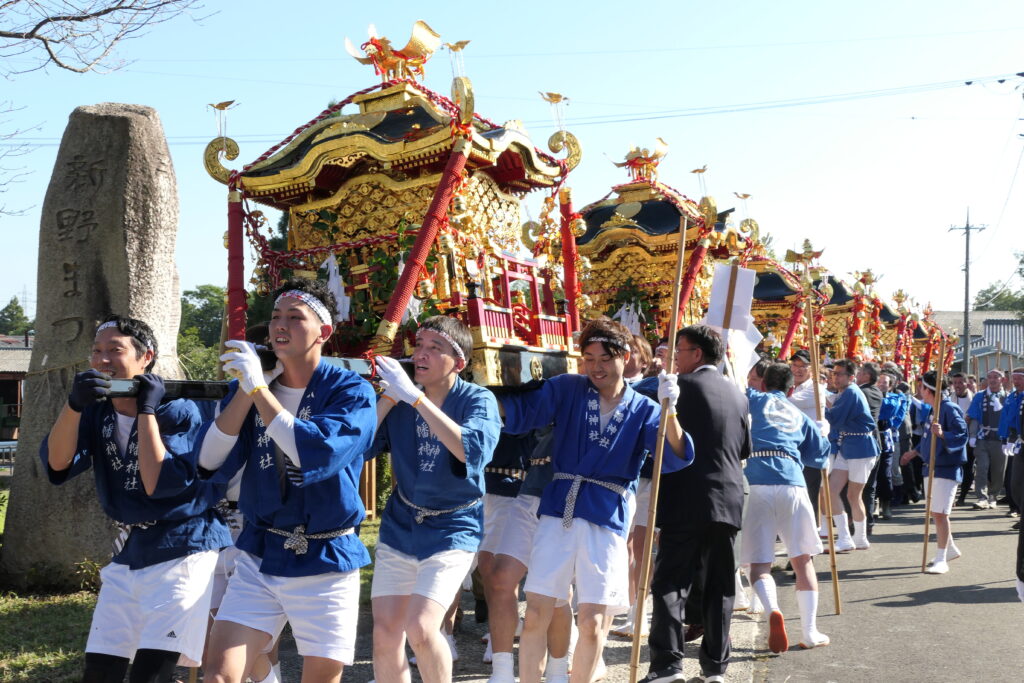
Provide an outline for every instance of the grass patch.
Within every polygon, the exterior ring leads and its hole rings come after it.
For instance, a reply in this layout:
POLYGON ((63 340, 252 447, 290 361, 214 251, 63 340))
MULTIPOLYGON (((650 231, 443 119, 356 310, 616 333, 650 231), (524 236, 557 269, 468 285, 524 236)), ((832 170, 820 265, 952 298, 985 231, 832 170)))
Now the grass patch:
POLYGON ((380 521, 379 518, 375 520, 367 520, 361 525, 359 534, 360 539, 369 551, 371 558, 371 564, 363 568, 360 573, 361 590, 360 591, 360 600, 361 604, 370 604, 370 592, 374 570, 374 565, 372 562, 375 558, 375 551, 379 536, 380 521))
POLYGON ((85 645, 96 600, 95 594, 83 591, 64 595, 39 595, 19 596, 11 594, 0 595, 0 665, 0 683, 46 681, 56 683, 77 681, 81 679, 85 645))

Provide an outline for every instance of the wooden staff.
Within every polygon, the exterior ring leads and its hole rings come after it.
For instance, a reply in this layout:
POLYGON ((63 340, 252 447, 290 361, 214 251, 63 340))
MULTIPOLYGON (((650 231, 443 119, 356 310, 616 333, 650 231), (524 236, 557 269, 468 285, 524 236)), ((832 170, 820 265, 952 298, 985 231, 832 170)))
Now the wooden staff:
MULTIPOLYGON (((665 437, 670 413, 674 413, 674 407, 666 399, 662 404, 652 472, 650 499, 646 527, 635 607, 637 616, 635 620, 630 665, 629 683, 636 683, 638 676, 644 610, 650 577, 653 541, 665 437)), ((685 214, 681 220, 680 225, 677 269, 674 282, 673 299, 668 336, 668 351, 665 368, 666 374, 673 374, 675 367, 675 347, 679 313, 685 251, 686 232, 688 227, 688 218, 685 214)))
MULTIPOLYGON (((926 499, 926 508, 921 573, 926 571, 930 527, 931 505, 935 472, 935 457, 937 441, 933 433, 930 438, 929 468, 928 485, 926 499)), ((941 406, 941 399, 943 371, 946 344, 946 340, 943 336, 940 343, 940 352, 935 364, 936 378, 932 414, 932 425, 939 421, 939 413, 941 406)))
MULTIPOLYGON (((828 475, 828 464, 826 460, 826 465, 821 471, 821 478, 827 522, 828 544, 835 610, 836 615, 841 615, 841 605, 840 590, 834 536, 832 532, 832 505, 828 475)), ((806 310, 808 337, 808 348, 811 361, 811 368, 816 412, 818 423, 822 422, 823 418, 819 385, 820 379, 819 354, 816 337, 814 331, 813 298, 815 295, 812 289, 808 296, 806 304, 806 310)))

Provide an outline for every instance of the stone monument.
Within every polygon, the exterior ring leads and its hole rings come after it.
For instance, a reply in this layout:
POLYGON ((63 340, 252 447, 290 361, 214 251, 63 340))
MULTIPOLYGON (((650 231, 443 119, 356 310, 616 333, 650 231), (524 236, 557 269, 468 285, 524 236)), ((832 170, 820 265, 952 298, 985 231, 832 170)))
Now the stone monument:
POLYGON ((87 369, 96 323, 111 312, 146 320, 156 332, 159 354, 155 371, 165 377, 179 377, 175 342, 180 319, 180 299, 175 258, 178 209, 176 182, 163 128, 155 109, 137 105, 107 103, 80 107, 73 112, 63 136, 41 213, 37 281, 36 337, 25 389, 24 410, 11 490, 0 567, 6 581, 16 586, 30 584, 74 585, 76 566, 85 559, 103 565, 110 559, 114 528, 99 506, 91 470, 60 487, 51 485, 37 453, 66 399, 75 373, 87 369))

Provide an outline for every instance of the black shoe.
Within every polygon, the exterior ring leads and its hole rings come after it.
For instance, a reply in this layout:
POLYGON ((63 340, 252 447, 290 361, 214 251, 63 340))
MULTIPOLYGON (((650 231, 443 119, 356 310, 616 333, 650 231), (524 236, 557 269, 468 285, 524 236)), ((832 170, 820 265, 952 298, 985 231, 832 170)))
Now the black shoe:
POLYGON ((488 621, 489 612, 488 610, 488 606, 485 600, 478 600, 475 601, 474 618, 476 623, 483 623, 488 621))
POLYGON ((659 671, 650 671, 641 681, 641 683, 671 683, 677 681, 687 681, 686 676, 681 670, 675 669, 666 669, 659 671))
POLYGON ((1004 497, 998 499, 996 502, 997 505, 1009 505, 1010 501, 1008 497, 1004 496, 1004 497))
POLYGON ((1020 530, 1020 526, 1021 522, 1017 521, 1011 526, 1011 530, 1018 531, 1020 530))
POLYGON ((692 642, 703 636, 704 632, 704 627, 699 624, 687 625, 684 635, 684 642, 692 642))

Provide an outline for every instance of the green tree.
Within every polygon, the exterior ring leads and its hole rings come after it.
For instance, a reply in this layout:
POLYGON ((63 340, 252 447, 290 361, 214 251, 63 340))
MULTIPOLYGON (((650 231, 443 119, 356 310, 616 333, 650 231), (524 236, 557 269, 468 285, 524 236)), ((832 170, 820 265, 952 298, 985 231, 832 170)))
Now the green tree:
POLYGON ((1019 252, 1014 255, 1019 259, 1016 272, 1008 281, 1000 283, 993 283, 978 292, 973 303, 973 309, 980 311, 1015 311, 1024 318, 1024 288, 1016 288, 1008 286, 1015 277, 1024 281, 1024 252, 1019 252))
POLYGON ((194 380, 213 380, 218 379, 218 370, 220 350, 217 344, 210 346, 205 345, 200 338, 198 331, 194 326, 183 330, 179 333, 177 343, 179 361, 187 377, 194 380))
POLYGON ((33 329, 34 325, 34 321, 28 318, 16 295, 10 301, 3 309, 0 309, 0 334, 15 335, 21 335, 33 329))
POLYGON ((181 301, 181 320, 180 329, 182 332, 194 328, 201 343, 209 348, 219 345, 225 304, 225 288, 214 285, 206 284, 184 292, 181 301))

